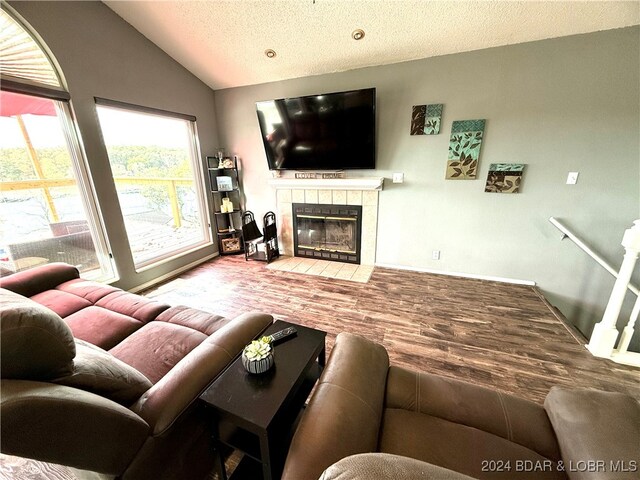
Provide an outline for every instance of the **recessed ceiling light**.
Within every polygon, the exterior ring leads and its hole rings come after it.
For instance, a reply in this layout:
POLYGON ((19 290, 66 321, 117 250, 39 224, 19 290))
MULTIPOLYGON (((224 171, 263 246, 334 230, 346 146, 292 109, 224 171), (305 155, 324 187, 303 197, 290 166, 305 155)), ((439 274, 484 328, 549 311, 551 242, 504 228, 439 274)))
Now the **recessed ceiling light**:
POLYGON ((365 32, 361 29, 357 29, 352 32, 352 38, 355 40, 360 40, 365 37, 365 32))
POLYGON ((263 53, 269 58, 273 58, 276 56, 276 52, 272 49, 268 49, 263 53))

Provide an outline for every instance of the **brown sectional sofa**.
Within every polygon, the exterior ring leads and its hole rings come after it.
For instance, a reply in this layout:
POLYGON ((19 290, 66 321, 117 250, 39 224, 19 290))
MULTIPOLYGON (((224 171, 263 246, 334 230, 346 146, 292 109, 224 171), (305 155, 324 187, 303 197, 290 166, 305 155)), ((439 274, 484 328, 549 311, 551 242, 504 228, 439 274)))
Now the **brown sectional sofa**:
POLYGON ((76 268, 65 264, 49 264, 0 279, 1 319, 2 393, 0 404, 1 452, 99 472, 123 478, 200 478, 212 469, 213 455, 211 417, 195 399, 251 340, 260 334, 274 319, 269 315, 254 313, 242 315, 232 320, 183 306, 173 307, 105 285, 81 279, 76 268))
POLYGON ((384 347, 354 335, 342 333, 337 338, 326 367, 304 413, 291 444, 282 480, 328 480, 402 479, 417 478, 458 479, 472 478, 485 479, 640 479, 640 403, 625 394, 553 387, 548 395, 544 406, 464 382, 426 373, 412 371, 389 365, 389 358, 384 347))

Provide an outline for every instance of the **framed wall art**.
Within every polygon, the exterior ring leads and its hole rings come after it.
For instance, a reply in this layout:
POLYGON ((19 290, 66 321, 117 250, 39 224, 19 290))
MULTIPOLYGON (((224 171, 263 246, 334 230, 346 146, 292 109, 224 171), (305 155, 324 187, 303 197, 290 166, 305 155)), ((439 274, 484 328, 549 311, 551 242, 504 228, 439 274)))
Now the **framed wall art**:
POLYGON ((410 133, 412 135, 432 135, 439 134, 443 107, 443 104, 432 104, 430 105, 421 105, 413 106, 410 133))
POLYGON ((452 125, 446 172, 445 178, 448 179, 464 180, 476 178, 480 153, 484 134, 485 124, 485 119, 473 120, 454 121, 452 125))
POLYGON ((491 164, 488 172, 485 192, 496 193, 519 193, 525 164, 491 164))

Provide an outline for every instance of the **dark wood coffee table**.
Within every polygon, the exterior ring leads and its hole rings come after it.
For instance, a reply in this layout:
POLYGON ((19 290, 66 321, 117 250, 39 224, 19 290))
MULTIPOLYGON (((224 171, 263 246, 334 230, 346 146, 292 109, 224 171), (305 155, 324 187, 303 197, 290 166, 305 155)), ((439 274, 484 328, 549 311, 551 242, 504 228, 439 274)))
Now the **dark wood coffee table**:
MULTIPOLYGON (((297 335, 274 345, 275 366, 260 376, 247 373, 239 356, 199 398, 214 410, 218 442, 244 452, 244 458, 233 474, 233 478, 260 478, 260 466, 264 480, 280 479, 292 432, 292 428, 325 363, 325 332, 278 320, 263 332, 267 335, 291 326, 297 328, 297 335)), ((226 480, 226 472, 222 463, 221 476, 226 480)))

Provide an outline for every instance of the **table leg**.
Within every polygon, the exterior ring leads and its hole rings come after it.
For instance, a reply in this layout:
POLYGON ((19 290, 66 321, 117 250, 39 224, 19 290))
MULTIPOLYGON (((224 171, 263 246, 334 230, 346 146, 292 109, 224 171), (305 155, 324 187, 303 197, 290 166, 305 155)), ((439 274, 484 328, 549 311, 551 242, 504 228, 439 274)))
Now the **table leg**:
POLYGON ((219 444, 217 440, 215 440, 215 454, 216 458, 215 465, 215 470, 218 476, 219 480, 227 480, 226 470, 223 455, 219 444))
POLYGON ((272 462, 270 449, 269 434, 265 431, 259 435, 260 441, 260 445, 262 465, 263 476, 263 480, 272 480, 272 462))
POLYGON ((326 361, 326 347, 323 347, 318 357, 318 363, 322 369, 324 369, 326 361))
MULTIPOLYGON (((224 462, 225 460, 223 454, 223 446, 219 440, 220 436, 220 419, 217 414, 213 413, 212 416, 213 430, 214 434, 213 439, 213 443, 215 459, 215 471, 217 475, 219 480, 227 480, 226 468, 224 462)), ((207 408, 208 411, 212 412, 212 409, 207 408)))

